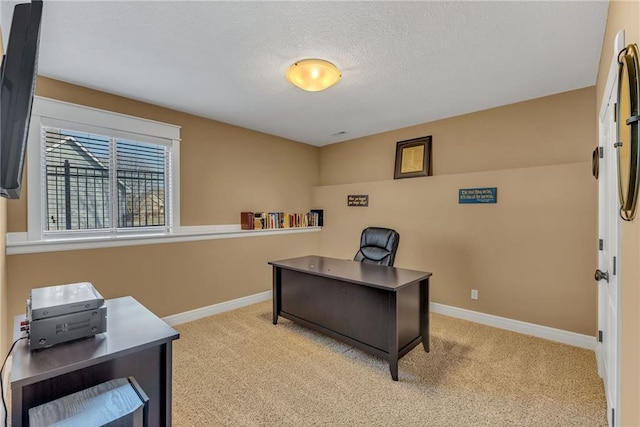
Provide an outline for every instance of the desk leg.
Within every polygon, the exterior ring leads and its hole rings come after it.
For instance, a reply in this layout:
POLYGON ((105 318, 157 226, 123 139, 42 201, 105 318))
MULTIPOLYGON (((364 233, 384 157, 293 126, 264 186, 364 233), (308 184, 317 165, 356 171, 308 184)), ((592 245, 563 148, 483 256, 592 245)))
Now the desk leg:
POLYGON ((164 413, 164 422, 166 427, 171 427, 172 423, 172 342, 170 341, 162 346, 161 357, 161 368, 163 377, 164 397, 163 395, 164 401, 162 406, 164 413))
POLYGON ((420 333, 422 338, 422 342, 425 352, 429 352, 430 331, 429 322, 429 278, 421 281, 420 284, 420 333))
POLYGON ((10 425, 15 427, 19 427, 23 426, 23 391, 22 387, 16 387, 12 388, 11 397, 11 421, 10 425))
POLYGON ((394 381, 398 381, 398 355, 399 351, 398 344, 398 332, 397 309, 397 296, 396 292, 389 292, 389 366, 392 378, 394 381))
POLYGON ((273 266, 273 293, 272 297, 273 301, 273 324, 276 326, 281 307, 281 268, 273 266))

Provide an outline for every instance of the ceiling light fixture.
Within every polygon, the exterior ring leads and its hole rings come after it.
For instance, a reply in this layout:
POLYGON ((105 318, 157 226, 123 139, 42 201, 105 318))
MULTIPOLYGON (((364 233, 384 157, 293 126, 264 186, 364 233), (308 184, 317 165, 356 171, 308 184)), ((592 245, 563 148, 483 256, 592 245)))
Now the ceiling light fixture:
POLYGON ((306 91, 314 92, 321 91, 330 87, 337 83, 341 79, 341 74, 335 65, 327 61, 319 59, 305 59, 296 62, 289 67, 286 74, 287 79, 294 85, 306 91))

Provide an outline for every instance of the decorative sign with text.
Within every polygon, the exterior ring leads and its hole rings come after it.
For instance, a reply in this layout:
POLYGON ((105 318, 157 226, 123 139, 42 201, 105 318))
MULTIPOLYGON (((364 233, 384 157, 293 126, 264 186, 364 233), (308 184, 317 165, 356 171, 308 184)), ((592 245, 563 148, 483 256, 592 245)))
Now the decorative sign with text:
POLYGON ((497 204, 497 189, 495 186, 490 188, 477 188, 459 189, 459 204, 467 204, 490 203, 497 204))
POLYGON ((364 207, 368 207, 369 197, 368 195, 348 195, 347 198, 347 206, 364 207))

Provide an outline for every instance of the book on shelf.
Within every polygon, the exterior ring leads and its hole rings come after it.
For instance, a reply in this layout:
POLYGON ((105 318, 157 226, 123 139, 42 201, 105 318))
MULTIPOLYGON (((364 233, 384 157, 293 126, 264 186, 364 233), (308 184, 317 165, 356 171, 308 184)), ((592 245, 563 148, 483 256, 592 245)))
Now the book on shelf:
POLYGON ((254 213, 252 212, 241 212, 241 229, 244 230, 249 230, 254 229, 254 213))
POLYGON ((291 228, 314 227, 323 225, 323 210, 311 210, 310 212, 304 213, 268 212, 241 212, 241 230, 267 229, 284 229, 291 228))
POLYGON ((319 226, 322 227, 323 225, 323 216, 324 212, 323 209, 313 209, 309 211, 314 217, 314 222, 315 226, 319 226))
POLYGON ((254 219, 254 229, 262 229, 263 227, 263 222, 261 217, 257 216, 255 216, 254 219))

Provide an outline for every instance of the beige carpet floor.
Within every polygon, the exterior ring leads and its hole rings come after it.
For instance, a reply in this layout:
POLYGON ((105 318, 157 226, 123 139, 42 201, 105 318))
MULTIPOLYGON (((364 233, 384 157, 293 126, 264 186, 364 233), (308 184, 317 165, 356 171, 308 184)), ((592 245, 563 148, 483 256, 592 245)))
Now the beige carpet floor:
POLYGON ((436 314, 431 314, 431 352, 426 354, 420 345, 399 361, 399 382, 392 381, 385 361, 281 318, 275 327, 271 321, 271 302, 266 302, 177 326, 182 338, 174 343, 173 420, 175 426, 458 426, 606 426, 606 403, 593 352, 436 314))

